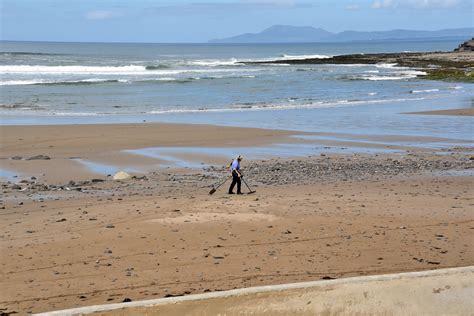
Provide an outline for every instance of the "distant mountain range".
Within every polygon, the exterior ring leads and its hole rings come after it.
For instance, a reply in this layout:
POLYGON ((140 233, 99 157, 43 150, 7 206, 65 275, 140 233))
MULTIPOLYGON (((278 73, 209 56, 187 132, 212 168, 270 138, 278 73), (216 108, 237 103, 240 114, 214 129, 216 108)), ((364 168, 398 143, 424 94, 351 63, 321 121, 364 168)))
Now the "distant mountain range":
POLYGON ((447 38, 463 38, 468 39, 474 36, 474 28, 445 29, 436 31, 403 30, 377 31, 369 32, 347 31, 337 33, 333 33, 320 28, 316 28, 308 26, 273 25, 259 33, 247 33, 228 38, 211 40, 210 43, 287 43, 310 42, 340 42, 363 41, 403 40, 447 38))

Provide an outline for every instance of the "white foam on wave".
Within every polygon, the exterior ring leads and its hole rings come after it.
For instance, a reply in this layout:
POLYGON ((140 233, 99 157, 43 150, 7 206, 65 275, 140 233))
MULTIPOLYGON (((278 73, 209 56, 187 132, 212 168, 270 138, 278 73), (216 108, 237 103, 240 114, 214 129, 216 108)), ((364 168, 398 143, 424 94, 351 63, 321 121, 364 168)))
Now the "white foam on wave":
MULTIPOLYGON (((400 80, 416 78, 416 77, 426 75, 427 73, 422 71, 407 69, 403 68, 403 70, 391 72, 380 73, 376 73, 376 75, 364 75, 356 77, 356 79, 374 81, 400 80)), ((373 72, 366 71, 366 73, 371 73, 373 72)))
MULTIPOLYGON (((217 113, 236 112, 257 111, 280 110, 289 110, 310 109, 327 108, 350 107, 362 105, 381 104, 391 102, 400 102, 424 100, 427 98, 421 97, 415 98, 402 98, 388 99, 366 100, 345 100, 323 101, 315 101, 304 103, 300 103, 292 101, 285 103, 274 104, 262 103, 254 104, 250 105, 244 104, 226 108, 211 108, 189 109, 178 109, 156 110, 145 112, 126 113, 108 112, 65 112, 43 111, 35 111, 34 116, 57 116, 72 117, 101 116, 131 114, 148 114, 152 115, 169 114, 182 114, 205 113, 217 113)), ((0 111, 0 114, 8 116, 22 114, 29 115, 33 114, 31 111, 23 111, 26 109, 19 109, 19 111, 5 110, 7 111, 0 111)))
POLYGON ((0 86, 20 85, 32 85, 44 83, 46 82, 43 80, 7 80, 5 81, 0 81, 0 86))
POLYGON ((389 69, 403 69, 406 67, 398 67, 396 63, 380 63, 375 65, 376 68, 389 69))
MULTIPOLYGON (((240 59, 232 58, 224 60, 212 59, 199 60, 189 61, 185 64, 191 65, 204 66, 208 67, 231 66, 242 66, 246 64, 244 63, 251 62, 267 62, 276 61, 293 60, 316 59, 323 59, 330 58, 332 56, 315 54, 311 55, 290 55, 284 54, 279 57, 274 57, 255 59, 240 59)), ((280 66, 282 64, 274 64, 280 66)))
MULTIPOLYGON (((118 78, 120 79, 110 78, 91 78, 76 80, 65 80, 61 77, 54 79, 38 79, 16 80, 12 80, 0 81, 0 86, 29 85, 47 85, 58 84, 56 85, 65 84, 63 85, 72 84, 82 84, 105 83, 121 83, 144 82, 166 82, 189 81, 205 79, 216 79, 255 78, 255 75, 231 72, 230 74, 225 75, 213 75, 193 76, 181 78, 179 77, 147 77, 149 76, 128 79, 118 78)), ((225 71, 222 73, 229 73, 225 71)))
POLYGON ((290 55, 284 54, 277 60, 295 60, 314 59, 327 59, 332 57, 332 56, 316 54, 310 55, 290 55))
POLYGON ((268 104, 242 105, 231 108, 212 108, 190 109, 155 110, 147 112, 147 114, 188 114, 192 113, 227 112, 261 111, 268 110, 284 110, 307 109, 327 108, 348 107, 360 105, 377 104, 391 102, 400 102, 424 100, 427 98, 397 98, 395 99, 363 100, 347 100, 325 101, 317 101, 306 103, 302 103, 268 104))
POLYGON ((132 65, 126 66, 53 66, 31 65, 0 65, 0 73, 9 74, 135 74, 138 72, 146 72, 146 68, 143 66, 136 66, 132 65))
MULTIPOLYGON (((52 112, 54 113, 49 113, 49 115, 60 116, 96 116, 101 115, 101 113, 91 112, 52 112)), ((102 113, 102 115, 106 115, 108 113, 102 113)))
POLYGON ((239 65, 240 61, 234 58, 232 58, 228 60, 216 60, 212 59, 208 60, 197 60, 188 62, 188 64, 192 65, 203 66, 213 67, 224 66, 232 66, 239 65))
POLYGON ((423 71, 413 70, 405 70, 397 72, 398 74, 406 76, 411 76, 415 77, 418 76, 427 75, 427 73, 423 71))
POLYGON ((410 93, 422 93, 437 92, 440 90, 438 89, 426 89, 424 90, 411 90, 410 93))
MULTIPOLYGON (((54 66, 23 65, 0 65, 0 73, 5 74, 22 74, 69 75, 151 75, 174 75, 186 73, 204 73, 208 72, 212 73, 217 72, 235 72, 237 69, 176 69, 172 70, 162 69, 153 69, 147 70, 145 66, 134 66, 136 65, 123 66, 54 66)), ((246 72, 254 72, 264 70, 257 68, 252 69, 245 69, 246 72)))
POLYGON ((20 80, 12 80, 0 81, 0 86, 24 85, 28 85, 61 84, 77 84, 86 83, 84 84, 91 83, 102 83, 113 82, 126 83, 130 81, 126 79, 113 79, 91 78, 87 79, 77 80, 48 80, 42 79, 20 80))
POLYGON ((382 81, 399 80, 408 79, 412 77, 400 76, 362 76, 364 77, 359 77, 357 78, 362 80, 377 81, 382 81))

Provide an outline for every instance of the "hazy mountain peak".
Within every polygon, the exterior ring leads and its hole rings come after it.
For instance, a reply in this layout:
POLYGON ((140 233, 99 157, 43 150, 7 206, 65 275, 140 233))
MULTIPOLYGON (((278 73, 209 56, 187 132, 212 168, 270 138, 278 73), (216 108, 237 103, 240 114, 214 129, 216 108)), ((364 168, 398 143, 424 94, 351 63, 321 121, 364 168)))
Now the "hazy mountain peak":
POLYGON ((220 43, 279 43, 302 42, 344 42, 357 41, 386 40, 419 39, 423 38, 427 39, 432 38, 471 38, 474 33, 474 28, 447 29, 435 31, 397 29, 388 31, 361 32, 357 31, 349 30, 338 33, 332 33, 321 28, 317 28, 310 26, 274 25, 258 33, 248 33, 222 39, 212 40, 209 42, 220 43))
POLYGON ((279 25, 274 25, 258 33, 248 33, 228 38, 210 41, 212 42, 225 43, 238 43, 236 42, 259 43, 284 42, 309 42, 320 41, 334 34, 321 28, 315 28, 311 26, 301 26, 279 25))

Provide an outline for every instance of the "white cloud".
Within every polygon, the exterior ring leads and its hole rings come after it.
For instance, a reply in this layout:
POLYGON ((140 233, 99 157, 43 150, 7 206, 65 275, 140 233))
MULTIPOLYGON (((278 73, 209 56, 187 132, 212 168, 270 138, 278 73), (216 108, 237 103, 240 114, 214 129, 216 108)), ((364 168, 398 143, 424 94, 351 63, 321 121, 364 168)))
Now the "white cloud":
POLYGON ((375 0, 371 7, 375 9, 385 8, 389 8, 394 6, 395 4, 393 0, 382 0, 384 1, 375 0))
POLYGON ((427 9, 446 9, 453 8, 457 7, 467 1, 461 0, 375 0, 371 6, 373 9, 396 8, 404 8, 427 9))
POLYGON ((116 17, 118 17, 121 15, 118 13, 113 11, 101 10, 97 10, 95 11, 90 11, 86 13, 85 18, 91 20, 101 20, 108 19, 116 17))

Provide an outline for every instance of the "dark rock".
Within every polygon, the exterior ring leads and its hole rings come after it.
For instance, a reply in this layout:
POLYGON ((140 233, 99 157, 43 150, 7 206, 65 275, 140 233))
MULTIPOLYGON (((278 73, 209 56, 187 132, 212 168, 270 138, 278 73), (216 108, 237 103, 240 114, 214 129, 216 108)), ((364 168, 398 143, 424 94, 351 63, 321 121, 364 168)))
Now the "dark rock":
POLYGON ((127 302, 132 302, 132 299, 128 298, 124 298, 122 302, 126 303, 127 302))
POLYGON ((20 156, 14 156, 10 158, 13 160, 20 160, 24 159, 20 156))
POLYGON ((29 158, 25 159, 28 160, 50 160, 51 158, 49 156, 40 154, 40 155, 33 156, 29 158))
POLYGON ((472 39, 465 42, 459 45, 458 48, 454 49, 454 51, 459 52, 470 52, 468 51, 474 52, 474 38, 472 38, 472 39))

